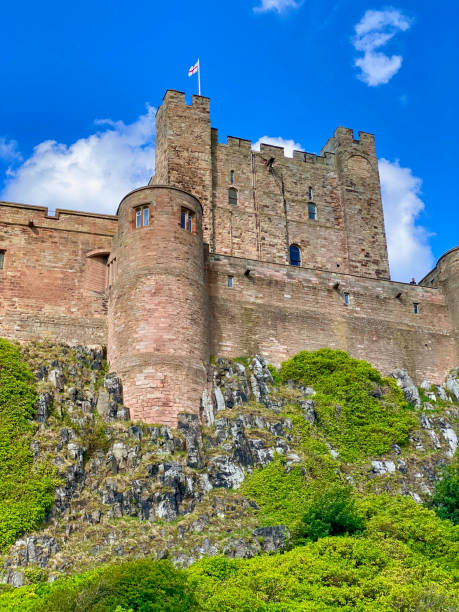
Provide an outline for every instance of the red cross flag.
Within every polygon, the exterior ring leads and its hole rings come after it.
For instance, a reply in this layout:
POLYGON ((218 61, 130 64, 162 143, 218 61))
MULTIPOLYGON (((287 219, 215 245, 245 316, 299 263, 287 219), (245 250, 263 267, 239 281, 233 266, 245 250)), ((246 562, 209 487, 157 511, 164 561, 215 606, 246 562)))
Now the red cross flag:
POLYGON ((197 62, 189 68, 188 75, 190 77, 197 73, 198 75, 198 95, 201 95, 200 71, 200 64, 199 57, 197 61, 197 62))

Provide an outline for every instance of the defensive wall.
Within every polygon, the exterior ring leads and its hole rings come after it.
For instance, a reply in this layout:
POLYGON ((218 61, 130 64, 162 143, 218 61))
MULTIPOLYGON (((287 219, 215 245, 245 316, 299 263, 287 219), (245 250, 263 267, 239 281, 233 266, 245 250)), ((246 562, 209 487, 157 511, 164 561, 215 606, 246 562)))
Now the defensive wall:
POLYGON ((222 144, 210 123, 208 98, 194 96, 192 105, 186 105, 184 94, 169 90, 157 115, 156 172, 149 185, 135 190, 122 199, 116 215, 104 215, 58 209, 52 216, 45 207, 0 202, 0 336, 21 341, 47 338, 72 344, 106 345, 110 367, 122 378, 125 402, 133 419, 175 425, 178 412, 199 412, 201 393, 208 383, 206 366, 211 355, 233 357, 259 353, 277 364, 301 350, 328 347, 343 349, 355 357, 368 360, 386 374, 398 367, 406 368, 418 384, 424 378, 434 383, 442 382, 447 372, 458 364, 459 290, 459 247, 448 252, 418 286, 390 281, 374 138, 371 134, 338 128, 318 155, 296 151, 290 159, 281 148, 263 144, 257 153, 247 140, 230 137, 222 144), (299 249, 300 260, 291 265, 291 245, 299 249))
POLYGON ((50 215, 46 207, 0 202, 0 250, 3 254, 3 267, 0 271, 0 336, 20 340, 54 338, 63 342, 87 344, 105 344, 107 303, 106 292, 106 264, 113 237, 117 230, 117 217, 110 215, 104 215, 57 209, 54 215, 50 215))

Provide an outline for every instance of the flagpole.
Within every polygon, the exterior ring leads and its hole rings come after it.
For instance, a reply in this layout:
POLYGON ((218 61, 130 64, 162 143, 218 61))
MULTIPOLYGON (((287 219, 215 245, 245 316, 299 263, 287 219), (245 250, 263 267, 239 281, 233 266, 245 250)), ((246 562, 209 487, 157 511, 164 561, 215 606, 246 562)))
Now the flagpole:
POLYGON ((198 95, 201 96, 201 89, 200 72, 200 61, 198 57, 198 95))

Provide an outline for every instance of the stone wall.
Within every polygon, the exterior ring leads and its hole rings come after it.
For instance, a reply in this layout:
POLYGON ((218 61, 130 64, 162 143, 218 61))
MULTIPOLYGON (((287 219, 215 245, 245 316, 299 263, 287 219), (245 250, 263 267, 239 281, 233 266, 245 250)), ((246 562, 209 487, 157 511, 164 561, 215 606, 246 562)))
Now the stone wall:
POLYGON ((262 144, 259 152, 252 151, 250 140, 228 137, 226 144, 218 142, 218 132, 210 126, 208 98, 193 96, 192 105, 186 105, 184 93, 168 90, 157 115, 156 176, 151 180, 155 184, 170 184, 189 191, 201 201, 204 211, 203 232, 212 252, 278 263, 289 263, 289 244, 296 244, 301 248, 302 265, 378 278, 389 278, 389 273, 377 161, 373 135, 360 132, 358 141, 354 139, 352 129, 338 128, 319 156, 295 150, 292 158, 285 157, 283 148, 262 144), (311 202, 317 206, 317 219, 308 218, 308 206, 311 202), (237 204, 229 201, 229 188, 237 190, 237 204))
POLYGON ((117 220, 115 216, 57 210, 54 216, 48 215, 48 208, 0 202, 0 250, 4 251, 3 268, 0 272, 0 336, 20 340, 29 340, 35 337, 51 337, 56 340, 71 343, 106 344, 106 334, 105 261, 110 250, 112 238, 117 229, 117 220))
POLYGON ((443 292, 437 289, 310 269, 290 267, 211 254, 208 269, 212 337, 211 354, 234 357, 259 353, 277 364, 301 350, 313 350, 324 347, 346 350, 354 357, 368 360, 386 375, 397 367, 406 368, 419 384, 424 378, 437 383, 443 381, 447 372, 459 361, 452 323, 443 292), (418 304, 419 314, 414 314, 414 303, 418 304), (344 293, 349 295, 349 305, 345 304, 344 293), (232 277, 232 288, 228 288, 228 276, 232 277))

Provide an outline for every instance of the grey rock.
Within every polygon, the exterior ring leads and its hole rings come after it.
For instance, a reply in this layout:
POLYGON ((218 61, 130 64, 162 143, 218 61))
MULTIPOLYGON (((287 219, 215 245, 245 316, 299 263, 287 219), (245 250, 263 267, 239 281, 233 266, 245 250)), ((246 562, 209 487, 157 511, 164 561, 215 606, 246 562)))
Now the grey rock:
POLYGON ((47 392, 42 392, 38 394, 37 407, 37 413, 36 420, 41 423, 46 423, 49 416, 51 405, 52 407, 53 398, 51 394, 47 392))
POLYGON ((449 398, 445 391, 445 389, 440 385, 436 385, 435 388, 438 396, 440 400, 445 402, 449 401, 449 398))
POLYGON ((215 386, 213 390, 216 404, 216 408, 217 412, 224 410, 226 409, 225 400, 223 394, 219 386, 215 386))
POLYGON ((455 401, 459 401, 459 382, 456 376, 456 375, 453 374, 448 377, 446 382, 445 384, 446 388, 452 396, 453 397, 455 401))
POLYGON ((256 528, 252 533, 258 540, 264 552, 274 553, 287 548, 290 538, 290 533, 286 526, 282 525, 276 525, 278 526, 256 528))
POLYGON ((215 421, 215 417, 214 406, 210 396, 208 392, 205 388, 201 398, 201 412, 204 423, 209 427, 213 425, 215 421))
POLYGON ((203 468, 203 463, 201 455, 201 450, 203 445, 201 428, 198 415, 192 414, 178 414, 178 430, 184 435, 187 454, 187 465, 192 468, 199 469, 203 468))
POLYGON ((315 423, 317 419, 317 415, 314 409, 314 401, 309 399, 310 400, 299 400, 298 403, 303 409, 304 419, 311 424, 311 425, 315 423))
POLYGON ((377 475, 380 475, 388 473, 392 473, 396 471, 395 462, 388 460, 386 461, 371 461, 372 467, 372 472, 377 475))
POLYGON ((420 408, 421 402, 418 389, 417 389, 412 380, 408 374, 407 370, 403 369, 396 369, 391 375, 397 382, 398 386, 400 386, 404 394, 405 400, 409 403, 413 405, 417 408, 420 408))
POLYGON ((48 379, 51 384, 55 387, 57 391, 62 392, 64 389, 65 383, 65 379, 64 374, 62 369, 57 368, 50 371, 48 375, 48 379))
POLYGON ((253 557, 259 553, 261 549, 261 547, 258 541, 252 542, 246 541, 243 537, 238 539, 230 539, 227 543, 223 550, 223 554, 228 557, 235 558, 249 558, 253 557))
POLYGON ((2 579, 2 582, 10 585, 17 588, 24 586, 24 571, 18 570, 8 569, 5 573, 2 579))
POLYGON ((221 455, 211 459, 208 465, 209 480, 213 487, 223 487, 229 489, 238 489, 244 480, 244 473, 241 467, 230 457, 226 455, 221 455))

